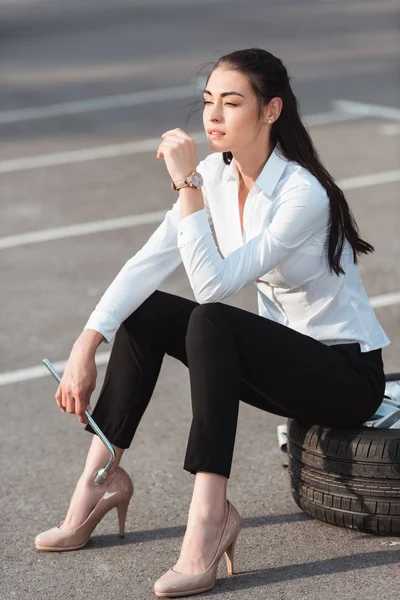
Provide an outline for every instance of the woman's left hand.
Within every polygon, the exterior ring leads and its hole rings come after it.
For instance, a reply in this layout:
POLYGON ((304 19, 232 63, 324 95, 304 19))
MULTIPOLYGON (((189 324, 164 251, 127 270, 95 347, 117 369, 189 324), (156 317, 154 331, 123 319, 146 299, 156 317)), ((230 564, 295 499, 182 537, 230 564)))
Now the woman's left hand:
POLYGON ((172 181, 177 182, 183 179, 196 170, 196 144, 190 136, 180 128, 167 131, 162 134, 163 141, 161 142, 157 151, 157 159, 164 157, 167 169, 171 177, 172 181))

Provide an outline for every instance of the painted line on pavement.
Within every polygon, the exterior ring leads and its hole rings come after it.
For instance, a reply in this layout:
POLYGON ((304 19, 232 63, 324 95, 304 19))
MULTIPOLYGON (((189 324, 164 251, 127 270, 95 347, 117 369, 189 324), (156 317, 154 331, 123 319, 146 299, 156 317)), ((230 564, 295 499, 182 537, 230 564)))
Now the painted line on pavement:
POLYGON ((176 100, 193 97, 196 92, 197 85, 201 86, 206 83, 206 78, 199 78, 191 85, 186 85, 142 91, 96 98, 66 102, 45 106, 24 108, 2 111, 0 111, 0 124, 8 124, 24 121, 51 118, 68 115, 85 113, 95 111, 106 110, 123 107, 135 106, 157 102, 176 100))
POLYGON ((374 173, 367 175, 356 176, 343 179, 338 181, 339 187, 346 191, 370 187, 377 185, 392 183, 400 181, 400 169, 376 173, 374 173))
POLYGON ((161 222, 165 216, 166 210, 140 214, 136 214, 123 217, 95 221, 67 226, 34 231, 0 238, 0 250, 15 247, 61 239, 120 229, 152 224, 161 222))
MULTIPOLYGON (((35 156, 23 157, 4 161, 0 161, 0 174, 12 173, 26 170, 57 166, 68 164, 81 163, 93 160, 112 158, 137 154, 144 152, 156 151, 161 141, 161 137, 133 141, 126 143, 73 150, 35 156)), ((362 116, 333 112, 324 112, 303 117, 304 123, 310 126, 326 125, 355 120, 363 118, 362 116)), ((207 138, 204 130, 190 134, 196 143, 207 143, 207 138)))
MULTIPOLYGON (((0 374, 0 386, 27 381, 44 377, 50 374, 47 368, 43 365, 32 367, 1 373, 0 374)), ((110 355, 110 351, 106 352, 99 352, 96 356, 96 364, 99 366, 107 364, 110 355)), ((53 366, 59 373, 63 372, 67 364, 67 360, 62 360, 53 362, 51 361, 53 366)))
POLYGON ((352 114, 359 117, 374 117, 397 120, 400 120, 400 109, 394 107, 357 102, 345 100, 333 100, 332 102, 334 107, 337 111, 352 114))
MULTIPOLYGON (((57 227, 0 237, 0 250, 33 244, 97 233, 116 230, 144 225, 148 225, 161 222, 165 216, 166 210, 140 214, 76 224, 61 227, 57 227)), ((400 170, 358 176, 342 179, 337 182, 343 191, 353 190, 400 181, 400 170)))
POLYGON ((400 304, 400 292, 396 292, 392 293, 389 293, 376 296, 371 298, 371 303, 374 308, 381 308, 395 305, 400 304))

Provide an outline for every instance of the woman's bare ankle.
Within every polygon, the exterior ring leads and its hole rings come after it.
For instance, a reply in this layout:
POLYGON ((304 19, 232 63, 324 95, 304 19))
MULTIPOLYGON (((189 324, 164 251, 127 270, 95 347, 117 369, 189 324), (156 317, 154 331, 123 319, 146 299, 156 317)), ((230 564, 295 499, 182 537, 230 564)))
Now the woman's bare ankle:
POLYGON ((109 482, 114 474, 118 469, 124 451, 125 450, 113 445, 115 453, 115 459, 107 475, 105 482, 99 485, 93 482, 98 471, 106 466, 110 458, 110 453, 98 435, 94 435, 87 455, 83 472, 81 477, 88 484, 92 482, 95 485, 100 488, 104 488, 104 485, 109 482))
POLYGON ((89 486, 94 486, 98 488, 104 488, 112 479, 114 475, 117 471, 121 465, 114 463, 110 470, 108 471, 107 476, 104 482, 100 484, 95 484, 95 477, 98 471, 104 467, 94 468, 85 468, 81 476, 82 481, 89 486))
POLYGON ((100 499, 104 492, 104 486, 96 485, 92 476, 84 472, 79 479, 73 495, 65 518, 62 524, 62 529, 74 529, 82 524, 100 499))

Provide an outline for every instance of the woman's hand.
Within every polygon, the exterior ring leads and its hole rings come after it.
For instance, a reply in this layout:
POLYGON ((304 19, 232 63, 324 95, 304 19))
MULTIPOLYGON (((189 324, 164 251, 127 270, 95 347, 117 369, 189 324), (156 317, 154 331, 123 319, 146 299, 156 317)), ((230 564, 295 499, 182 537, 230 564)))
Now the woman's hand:
POLYGON ((176 128, 165 132, 162 136, 163 140, 160 144, 157 153, 157 159, 164 158, 167 169, 171 177, 172 181, 177 182, 183 179, 196 170, 196 143, 191 137, 180 128, 176 128))
POLYGON ((62 412, 66 411, 71 414, 76 414, 80 422, 85 424, 89 423, 85 414, 85 409, 90 412, 91 408, 89 404, 91 395, 96 386, 97 372, 97 368, 95 362, 95 351, 89 348, 84 338, 78 338, 73 347, 65 369, 55 396, 58 406, 62 412))

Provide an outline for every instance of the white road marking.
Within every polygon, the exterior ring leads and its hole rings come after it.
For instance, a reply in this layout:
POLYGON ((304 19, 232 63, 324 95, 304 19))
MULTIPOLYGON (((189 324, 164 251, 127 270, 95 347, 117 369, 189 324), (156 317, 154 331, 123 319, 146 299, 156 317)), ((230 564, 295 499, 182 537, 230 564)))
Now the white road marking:
MULTIPOLYGON (((13 122, 27 118, 39 118, 110 108, 114 106, 123 106, 144 103, 158 99, 165 100, 185 95, 194 96, 193 86, 181 86, 174 88, 166 88, 158 90, 139 92, 117 96, 66 103, 45 107, 21 109, 17 111, 6 111, 0 112, 0 123, 13 122)), ((128 155, 149 151, 154 151, 160 143, 160 138, 151 138, 127 143, 60 152, 35 156, 18 158, 0 162, 0 173, 9 173, 24 170, 69 164, 128 155)), ((389 107, 355 102, 344 100, 332 100, 333 110, 304 116, 303 120, 306 125, 311 126, 326 125, 360 119, 369 116, 374 116, 396 120, 400 120, 400 109, 389 107)), ((198 144, 207 142, 204 131, 192 133, 193 138, 198 144)), ((204 83, 203 78, 200 83, 204 83)))
POLYGON ((4 111, 0 111, 0 124, 21 122, 22 121, 50 118, 66 115, 78 114, 101 110, 105 110, 123 107, 142 105, 154 102, 160 102, 194 97, 196 90, 196 86, 201 86, 205 84, 206 78, 200 77, 191 85, 186 85, 135 92, 128 94, 123 94, 97 98, 67 102, 51 105, 39 107, 31 107, 4 111))
MULTIPOLYGON (((28 381, 44 377, 51 374, 44 365, 39 365, 37 366, 0 373, 0 386, 28 381)), ((384 294, 369 298, 374 309, 400 304, 400 292, 398 293, 392 293, 384 294)), ((101 366, 107 364, 110 356, 110 351, 96 353, 96 365, 101 366)), ((67 360, 56 361, 51 363, 58 372, 62 373, 66 366, 67 360)))
POLYGON ((400 304, 400 292, 396 292, 392 293, 389 293, 376 296, 371 299, 372 306, 375 308, 381 308, 398 304, 400 304))
POLYGON ((165 216, 166 210, 132 215, 118 218, 101 220, 67 226, 34 231, 16 235, 7 236, 0 238, 0 250, 2 249, 37 243, 50 241, 85 235, 93 233, 116 230, 161 222, 165 216))
MULTIPOLYGON (((161 137, 157 137, 120 144, 103 146, 77 150, 14 159, 0 162, 0 173, 9 173, 24 170, 78 163, 94 160, 137 154, 151 151, 155 153, 161 141, 161 137)), ((205 131, 191 134, 191 137, 198 143, 207 142, 205 131)))
POLYGON ((400 181, 400 169, 378 173, 374 173, 367 175, 357 176, 343 179, 338 181, 339 188, 340 186, 345 191, 363 188, 390 183, 392 183, 400 181))
MULTIPOLYGON (((161 141, 161 137, 157 137, 120 144, 88 148, 20 158, 3 161, 0 162, 0 173, 10 173, 25 170, 70 164, 136 154, 144 152, 156 151, 157 148, 161 141)), ((309 126, 327 125, 362 118, 362 116, 347 114, 340 114, 336 112, 326 112, 307 116, 302 119, 309 126)), ((207 139, 204 130, 190 134, 196 143, 206 143, 207 139)))
POLYGON ((313 126, 326 125, 338 123, 357 120, 363 118, 363 116, 345 112, 335 111, 329 111, 306 116, 302 119, 305 124, 309 126, 313 126))
POLYGON ((345 100, 333 100, 332 102, 336 111, 351 114, 360 117, 374 117, 397 120, 400 120, 400 109, 393 107, 364 103, 356 102, 345 100))
MULTIPOLYGON (((152 224, 161 222, 165 216, 166 210, 140 214, 136 214, 112 219, 107 219, 72 225, 28 232, 21 234, 16 234, 8 236, 0 237, 0 250, 10 248, 37 243, 45 242, 96 233, 152 224)), ((375 185, 380 185, 388 183, 392 183, 400 180, 400 170, 384 172, 347 178, 340 180, 337 182, 343 191, 366 188, 375 185)))
MULTIPOLYGON (((1 373, 0 374, 0 386, 27 381, 50 375, 48 370, 43 364, 38 366, 1 373)), ((96 364, 99 366, 107 364, 110 355, 110 351, 106 352, 99 352, 96 356, 96 364)), ((67 364, 67 360, 55 361, 51 361, 53 366, 59 373, 63 372, 67 364)), ((57 387, 55 387, 54 394, 55 394, 57 387)), ((55 386, 57 386, 57 382, 55 381, 55 386)))
MULTIPOLYGON (((68 115, 85 113, 146 104, 154 102, 160 102, 193 97, 197 94, 201 94, 202 89, 206 82, 206 77, 193 78, 191 84, 166 88, 162 88, 151 90, 146 90, 124 94, 58 103, 53 105, 30 107, 0 111, 0 125, 32 120, 45 119, 68 115)), ((338 100, 334 101, 334 110, 316 115, 309 120, 310 125, 319 124, 319 120, 326 124, 349 120, 360 117, 359 112, 353 108, 356 103, 338 100), (344 109, 339 108, 341 103, 344 103, 344 109)))

